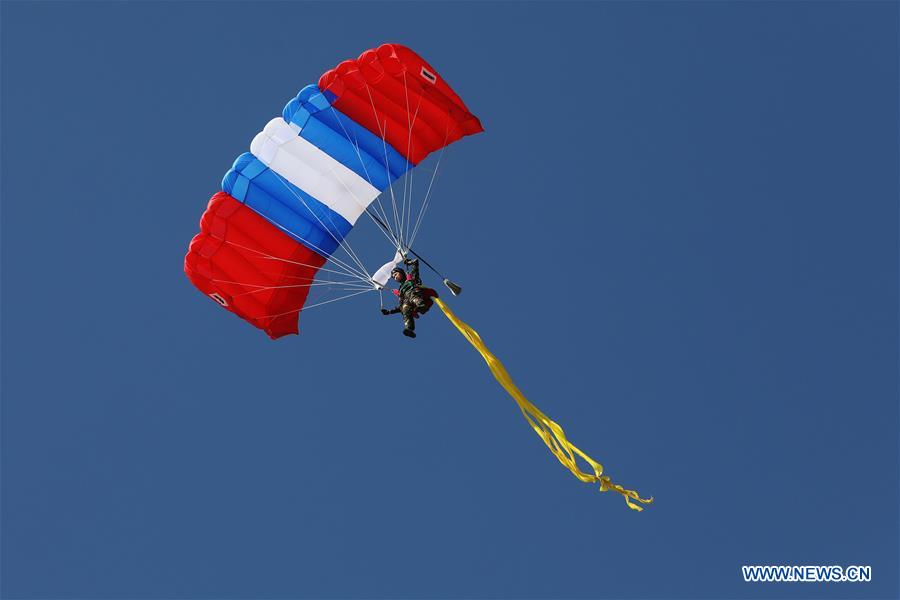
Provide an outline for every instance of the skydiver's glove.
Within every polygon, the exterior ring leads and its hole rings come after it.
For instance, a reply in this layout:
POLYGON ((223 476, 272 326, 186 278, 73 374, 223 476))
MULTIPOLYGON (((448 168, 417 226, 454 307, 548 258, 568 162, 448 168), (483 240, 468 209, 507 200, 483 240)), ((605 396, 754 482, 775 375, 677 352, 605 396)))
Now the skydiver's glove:
POLYGON ((381 311, 382 315, 389 316, 391 313, 388 309, 382 308, 381 311))
POLYGON ((412 265, 413 264, 418 261, 411 259, 407 257, 408 258, 404 258, 403 263, 408 266, 412 265))

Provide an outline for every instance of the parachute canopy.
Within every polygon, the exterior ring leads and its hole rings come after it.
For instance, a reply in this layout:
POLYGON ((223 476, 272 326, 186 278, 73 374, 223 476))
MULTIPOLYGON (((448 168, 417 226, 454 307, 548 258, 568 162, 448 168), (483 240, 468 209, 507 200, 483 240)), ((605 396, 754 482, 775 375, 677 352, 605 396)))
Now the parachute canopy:
MULTIPOLYGON (((410 49, 397 44, 383 44, 322 74, 317 85, 308 85, 286 104, 280 117, 270 120, 251 143, 249 152, 239 155, 222 180, 221 190, 212 197, 185 259, 184 270, 193 284, 217 303, 275 338, 298 332, 299 315, 316 276, 372 202, 395 181, 430 154, 463 137, 484 131, 479 121, 435 69, 410 49)), ((347 289, 370 290, 364 283, 346 282, 347 289)))

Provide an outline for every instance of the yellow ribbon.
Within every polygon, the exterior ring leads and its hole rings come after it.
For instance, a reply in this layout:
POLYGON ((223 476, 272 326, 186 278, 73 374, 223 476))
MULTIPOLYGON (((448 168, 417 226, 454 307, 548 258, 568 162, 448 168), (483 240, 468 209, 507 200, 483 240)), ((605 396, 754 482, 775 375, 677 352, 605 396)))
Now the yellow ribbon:
POLYGON ((584 453, 567 439, 562 427, 547 417, 524 396, 514 383, 500 360, 488 349, 475 330, 456 316, 440 298, 434 298, 435 302, 451 322, 482 356, 497 381, 517 403, 524 417, 558 460, 580 480, 587 483, 599 483, 602 493, 611 490, 621 494, 630 508, 640 512, 644 508, 634 502, 649 504, 653 502, 653 498, 641 498, 636 491, 626 489, 619 485, 611 482, 609 476, 603 475, 602 465, 584 453), (577 462, 576 455, 588 463, 593 470, 593 474, 582 471, 577 462))

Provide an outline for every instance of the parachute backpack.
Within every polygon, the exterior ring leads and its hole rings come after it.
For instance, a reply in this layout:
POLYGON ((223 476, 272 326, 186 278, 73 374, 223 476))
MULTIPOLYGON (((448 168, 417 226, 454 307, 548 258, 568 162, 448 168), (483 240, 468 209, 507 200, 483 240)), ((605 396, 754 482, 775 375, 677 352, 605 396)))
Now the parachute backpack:
MULTIPOLYGON (((220 190, 213 195, 200 221, 200 232, 191 240, 183 269, 194 286, 220 306, 275 338, 298 333, 300 317, 305 310, 385 288, 391 272, 409 253, 419 257, 425 265, 435 271, 455 296, 462 290, 412 249, 424 216, 444 149, 455 141, 484 131, 480 122, 438 72, 414 51, 399 44, 384 44, 323 73, 316 84, 306 86, 284 106, 281 116, 270 120, 224 175, 220 190), (360 220, 371 220, 391 245, 394 258, 371 274, 346 238, 360 220), (412 172, 432 153, 441 152, 420 206, 413 208, 412 172), (403 176, 402 185, 392 185, 403 176)), ((562 429, 531 404, 514 385, 499 360, 487 349, 476 332, 454 315, 441 298, 433 299, 450 321, 482 355, 497 380, 516 401, 528 421, 559 461, 582 481, 600 483, 600 489, 619 491, 634 510, 651 501, 610 482, 600 465, 569 442, 562 429), (576 456, 589 463, 592 473, 581 471, 576 456)))

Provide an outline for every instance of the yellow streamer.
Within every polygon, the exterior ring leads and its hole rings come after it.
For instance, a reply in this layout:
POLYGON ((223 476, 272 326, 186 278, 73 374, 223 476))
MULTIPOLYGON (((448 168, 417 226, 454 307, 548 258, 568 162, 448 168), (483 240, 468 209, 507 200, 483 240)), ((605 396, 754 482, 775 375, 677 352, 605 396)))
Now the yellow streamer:
POLYGON ((496 380, 517 403, 524 417, 558 460, 580 480, 587 483, 599 483, 601 492, 612 490, 621 494, 630 508, 637 511, 644 509, 634 501, 644 504, 653 503, 653 498, 643 499, 633 490, 628 490, 617 484, 612 483, 609 476, 603 475, 602 465, 584 453, 567 439, 562 427, 547 417, 524 396, 514 383, 502 363, 486 346, 476 331, 456 316, 440 298, 434 298, 435 302, 451 322, 483 357, 496 380), (590 465, 593 470, 593 474, 582 471, 576 460, 576 454, 590 465))

